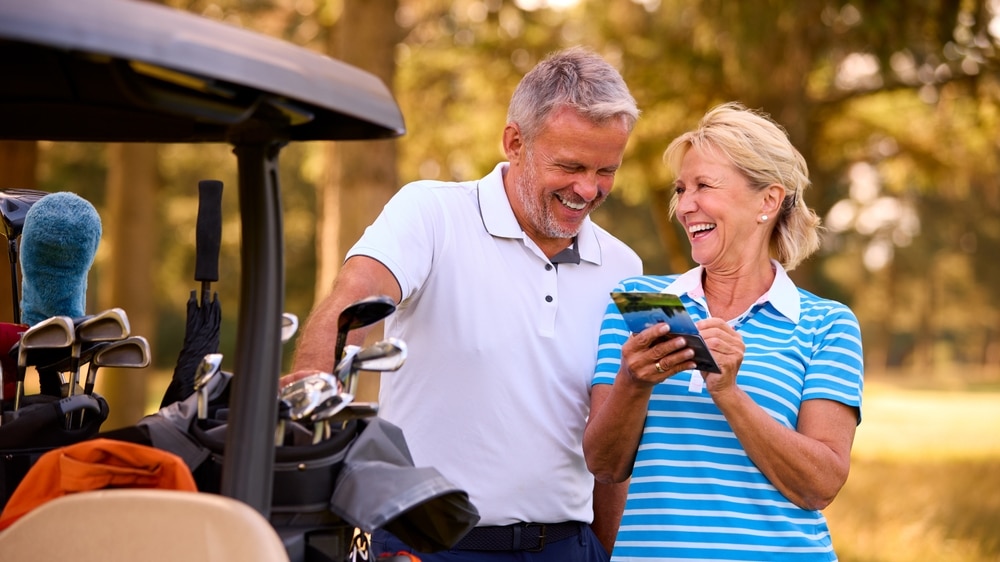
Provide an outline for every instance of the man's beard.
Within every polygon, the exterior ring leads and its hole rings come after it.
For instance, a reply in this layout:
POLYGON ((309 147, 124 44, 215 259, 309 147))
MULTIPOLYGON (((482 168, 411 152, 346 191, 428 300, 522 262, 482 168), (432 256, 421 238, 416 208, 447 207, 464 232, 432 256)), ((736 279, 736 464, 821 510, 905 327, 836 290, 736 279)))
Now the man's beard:
POLYGON ((536 179, 533 154, 528 150, 525 160, 524 172, 519 177, 515 185, 515 193, 526 215, 526 219, 534 229, 547 237, 557 239, 572 238, 578 234, 582 224, 565 228, 554 219, 554 214, 551 210, 551 206, 562 203, 545 196, 539 197, 534 189, 536 179))

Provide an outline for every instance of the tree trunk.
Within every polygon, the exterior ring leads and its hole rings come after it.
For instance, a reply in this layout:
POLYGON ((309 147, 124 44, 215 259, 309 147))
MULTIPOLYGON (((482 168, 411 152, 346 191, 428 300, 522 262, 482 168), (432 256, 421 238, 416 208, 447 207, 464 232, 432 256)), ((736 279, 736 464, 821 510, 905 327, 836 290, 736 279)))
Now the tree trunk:
MULTIPOLYGON (((322 299, 328 292, 346 253, 399 187, 396 166, 396 143, 392 140, 344 142, 329 145, 326 152, 327 175, 319 187, 318 198, 320 212, 317 222, 317 273, 316 300, 322 299)), ((394 52, 402 31, 394 21, 399 0, 345 0, 343 14, 331 33, 330 52, 333 57, 374 74, 391 88, 395 71, 394 52)), ((376 377, 365 377, 360 380, 358 400, 375 400, 378 385, 376 377)), ((381 337, 380 330, 375 329, 369 337, 370 341, 381 337)))
MULTIPOLYGON (((155 341, 156 309, 152 296, 157 234, 155 209, 159 182, 158 171, 158 149, 155 144, 108 144, 108 171, 106 207, 103 219, 103 257, 100 261, 97 307, 90 307, 92 312, 114 307, 121 307, 128 315, 132 335, 142 335, 151 342, 155 341)), ((147 411, 147 378, 151 368, 143 369, 104 369, 100 370, 99 391, 109 400, 110 414, 102 429, 106 430, 135 424, 147 411)))

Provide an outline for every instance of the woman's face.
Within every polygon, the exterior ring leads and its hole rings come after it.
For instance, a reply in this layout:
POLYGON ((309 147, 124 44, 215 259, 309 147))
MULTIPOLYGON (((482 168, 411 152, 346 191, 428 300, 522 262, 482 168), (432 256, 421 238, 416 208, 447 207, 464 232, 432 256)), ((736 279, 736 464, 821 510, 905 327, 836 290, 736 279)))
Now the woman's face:
POLYGON ((691 147, 683 157, 675 187, 677 196, 676 215, 687 234, 691 247, 692 259, 710 271, 718 273, 736 272, 758 263, 762 256, 767 262, 769 227, 761 219, 764 194, 753 190, 745 176, 722 155, 709 147, 701 148, 691 147))

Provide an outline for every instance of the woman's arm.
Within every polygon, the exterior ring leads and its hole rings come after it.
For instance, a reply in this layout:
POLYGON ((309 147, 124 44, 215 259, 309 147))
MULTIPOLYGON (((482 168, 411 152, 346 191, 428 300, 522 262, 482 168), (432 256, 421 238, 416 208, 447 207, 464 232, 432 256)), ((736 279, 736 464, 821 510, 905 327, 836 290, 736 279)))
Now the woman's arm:
POLYGON ((631 337, 623 344, 621 365, 613 385, 597 384, 592 388, 590 413, 583 440, 584 453, 588 467, 598 482, 607 483, 623 482, 629 477, 644 425, 649 402, 654 386, 671 376, 686 369, 694 368, 693 351, 687 348, 683 338, 673 338, 652 346, 652 342, 666 335, 669 328, 666 324, 659 324, 631 337), (661 363, 662 369, 656 369, 657 360, 661 363))
POLYGON ((795 505, 808 510, 822 510, 831 503, 847 480, 850 463, 850 455, 857 423, 857 411, 852 407, 830 400, 817 399, 804 401, 800 408, 797 430, 792 430, 782 425, 751 400, 745 392, 735 386, 720 392, 711 392, 716 404, 724 414, 749 457, 775 487, 795 505))
POLYGON ((828 399, 812 399, 801 402, 796 429, 791 429, 775 420, 735 383, 744 350, 734 345, 738 335, 720 319, 711 318, 697 323, 722 370, 721 374, 705 373, 706 387, 716 405, 725 417, 750 459, 782 494, 799 507, 809 510, 823 509, 831 503, 847 479, 858 416, 857 408, 828 399))

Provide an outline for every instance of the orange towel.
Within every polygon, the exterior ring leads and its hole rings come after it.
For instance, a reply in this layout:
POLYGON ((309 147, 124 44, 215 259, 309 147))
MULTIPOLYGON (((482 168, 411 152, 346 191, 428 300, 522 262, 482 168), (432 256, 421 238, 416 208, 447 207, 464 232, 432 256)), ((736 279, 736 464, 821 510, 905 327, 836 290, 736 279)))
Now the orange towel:
POLYGON ((14 492, 0 516, 0 531, 31 510, 48 501, 67 494, 107 488, 158 488, 198 492, 190 470, 180 457, 166 451, 143 445, 101 438, 97 438, 47 452, 32 466, 14 492))

